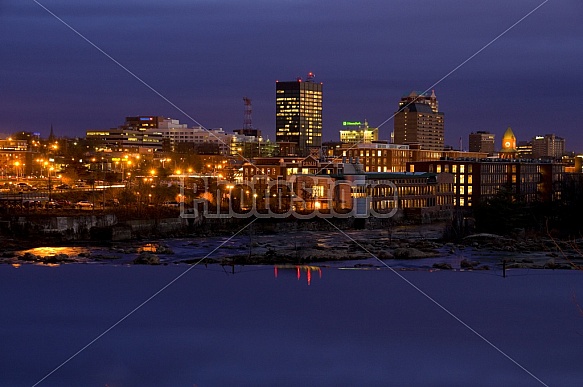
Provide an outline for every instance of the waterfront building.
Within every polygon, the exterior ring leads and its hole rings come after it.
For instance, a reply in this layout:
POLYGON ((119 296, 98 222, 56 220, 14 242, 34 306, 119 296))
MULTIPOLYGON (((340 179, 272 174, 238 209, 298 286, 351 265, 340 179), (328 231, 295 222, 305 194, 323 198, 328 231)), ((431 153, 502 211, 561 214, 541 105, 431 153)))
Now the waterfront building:
POLYGON ((453 205, 453 175, 430 173, 388 173, 366 172, 356 159, 326 162, 310 156, 305 158, 256 158, 253 163, 243 163, 242 180, 237 183, 244 185, 252 183, 253 189, 247 190, 249 197, 242 197, 242 202, 249 203, 253 201, 252 192, 263 201, 272 207, 281 202, 298 212, 318 210, 354 211, 364 217, 370 211, 387 214, 396 209, 396 216, 421 217, 448 217, 453 205))
POLYGON ((314 147, 321 147, 322 137, 322 115, 323 85, 314 81, 314 74, 309 72, 308 77, 304 82, 300 77, 295 81, 282 82, 276 81, 276 142, 295 143, 297 146, 298 155, 305 156, 309 154, 309 148, 314 147))
POLYGON ((359 172, 354 173, 345 173, 337 177, 342 180, 350 182, 352 201, 351 209, 355 209, 356 214, 367 214, 366 209, 378 214, 386 214, 394 212, 394 219, 404 216, 412 220, 429 220, 437 218, 446 219, 450 217, 453 206, 453 176, 449 174, 439 174, 422 172, 410 173, 406 172, 400 173, 359 172))
POLYGON ((557 200, 561 194, 559 187, 564 175, 564 165, 560 163, 544 162, 532 160, 502 159, 448 159, 433 161, 421 161, 408 163, 408 171, 414 172, 447 173, 454 175, 454 205, 464 208, 472 207, 483 201, 494 197, 501 189, 505 189, 517 199, 528 203, 557 200))
POLYGON ((479 131, 473 132, 469 135, 469 152, 480 152, 488 154, 488 156, 493 156, 495 151, 495 135, 489 132, 485 131, 479 131))
POLYGON ((431 150, 443 150, 444 146, 444 113, 439 111, 439 105, 434 91, 430 94, 412 91, 409 95, 403 96, 399 102, 398 109, 394 116, 394 121, 393 142, 399 144, 419 144, 420 149, 431 150))

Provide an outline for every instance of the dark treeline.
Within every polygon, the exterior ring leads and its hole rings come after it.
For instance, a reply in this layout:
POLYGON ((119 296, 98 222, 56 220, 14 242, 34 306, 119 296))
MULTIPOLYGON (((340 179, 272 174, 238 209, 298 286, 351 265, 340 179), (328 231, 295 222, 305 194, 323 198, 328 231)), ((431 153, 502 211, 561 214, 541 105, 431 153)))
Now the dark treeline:
POLYGON ((552 202, 545 202, 525 203, 519 196, 515 194, 507 187, 501 188, 497 195, 476 207, 474 212, 476 231, 481 232, 488 232, 507 235, 516 233, 517 230, 531 231, 541 235, 548 235, 564 239, 583 238, 583 179, 577 175, 570 176, 566 175, 560 190, 561 196, 552 202))

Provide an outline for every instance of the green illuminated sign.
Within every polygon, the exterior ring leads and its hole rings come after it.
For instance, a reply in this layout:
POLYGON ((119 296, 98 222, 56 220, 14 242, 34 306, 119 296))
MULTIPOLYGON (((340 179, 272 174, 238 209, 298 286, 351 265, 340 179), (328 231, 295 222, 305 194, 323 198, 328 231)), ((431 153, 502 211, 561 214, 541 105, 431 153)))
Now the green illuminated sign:
POLYGON ((347 121, 343 121, 343 126, 359 126, 363 124, 360 122, 347 121))

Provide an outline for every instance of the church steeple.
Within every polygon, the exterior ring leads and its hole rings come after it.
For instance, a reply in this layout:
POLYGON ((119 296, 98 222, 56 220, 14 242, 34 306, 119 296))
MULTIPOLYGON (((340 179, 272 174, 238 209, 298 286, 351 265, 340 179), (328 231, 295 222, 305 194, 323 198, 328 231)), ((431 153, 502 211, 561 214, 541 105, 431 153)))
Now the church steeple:
POLYGON ((53 130, 53 126, 51 122, 51 124, 50 133, 48 138, 49 142, 53 142, 55 139, 54 131, 53 130))

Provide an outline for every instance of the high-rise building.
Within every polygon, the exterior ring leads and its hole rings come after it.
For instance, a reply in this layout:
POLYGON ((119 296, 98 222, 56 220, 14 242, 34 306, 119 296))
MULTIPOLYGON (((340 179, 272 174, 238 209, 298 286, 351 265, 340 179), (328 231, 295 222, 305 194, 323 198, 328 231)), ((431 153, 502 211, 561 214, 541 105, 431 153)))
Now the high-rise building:
POLYGON ((419 144, 421 149, 434 150, 443 150, 444 146, 444 113, 439 111, 438 104, 434 91, 430 94, 412 91, 409 95, 402 97, 399 103, 399 108, 394 117, 394 143, 399 144, 419 144))
POLYGON ((495 153, 495 137, 492 133, 485 131, 477 131, 476 133, 472 132, 469 136, 469 152, 484 152, 491 156, 495 153))
POLYGON ((549 158, 558 159, 562 157, 565 152, 565 142, 564 138, 559 137, 553 134, 547 134, 543 136, 537 136, 532 139, 532 152, 534 158, 549 158))
POLYGON ((288 142, 297 144, 298 153, 303 156, 308 155, 310 147, 320 147, 322 136, 322 83, 315 82, 313 73, 309 73, 305 82, 300 77, 296 81, 282 82, 276 82, 276 142, 288 142))

